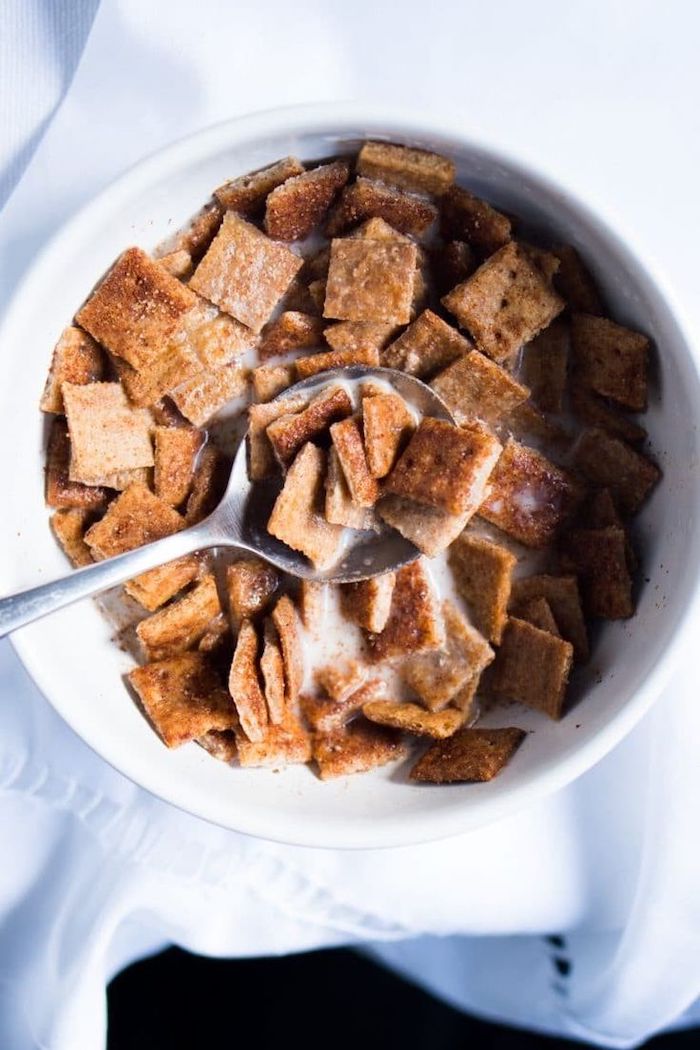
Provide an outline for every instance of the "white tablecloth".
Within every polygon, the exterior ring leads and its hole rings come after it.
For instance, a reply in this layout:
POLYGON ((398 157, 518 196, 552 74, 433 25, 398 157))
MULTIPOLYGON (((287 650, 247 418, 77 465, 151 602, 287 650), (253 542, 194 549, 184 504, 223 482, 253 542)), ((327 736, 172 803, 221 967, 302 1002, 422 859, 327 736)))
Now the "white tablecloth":
MULTIPOLYGON (((623 1048, 670 1024, 691 1023, 700 987, 700 850, 697 833, 699 713, 691 657, 657 707, 617 750, 574 785, 512 819, 438 845, 348 854, 279 846, 223 831, 174 810, 144 793, 98 759, 53 713, 4 642, 0 648, 0 830, 4 846, 0 877, 0 1046, 10 1049, 93 1050, 104 1042, 104 984, 124 965, 171 942, 205 954, 247 956, 361 942, 380 958, 462 1008, 507 1022, 623 1048)), ((623 0, 417 4, 360 0, 342 5, 316 0, 254 2, 99 0, 5 0, 0 45, 0 203, 10 196, 0 219, 0 294, 4 300, 49 233, 116 173, 160 145, 218 119, 283 103, 348 98, 389 101, 459 116, 473 135, 484 129, 567 182, 613 219, 662 270, 694 322, 700 323, 695 243, 700 227, 698 97, 700 78, 695 51, 700 18, 690 3, 623 0)))

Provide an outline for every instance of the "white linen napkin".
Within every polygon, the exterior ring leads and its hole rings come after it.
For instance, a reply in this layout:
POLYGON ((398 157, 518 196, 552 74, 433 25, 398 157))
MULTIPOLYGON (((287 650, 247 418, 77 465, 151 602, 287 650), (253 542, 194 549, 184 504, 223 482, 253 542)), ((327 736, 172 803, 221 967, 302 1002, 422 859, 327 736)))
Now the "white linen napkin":
MULTIPOLYGON (((0 656, 0 821, 7 863, 0 865, 0 1047, 92 1050, 104 1042, 104 984, 124 965, 171 942, 220 957, 286 952, 335 944, 358 944, 451 1002, 488 1018, 620 1047, 632 1046, 666 1025, 693 1021, 686 1011, 700 993, 699 849, 695 828, 700 775, 694 749, 700 727, 690 659, 657 707, 614 753, 569 788, 506 821, 436 845, 348 854, 279 846, 221 830, 173 809, 137 788, 101 761, 55 715, 4 643, 0 656)), ((273 105, 349 97, 396 102, 460 115, 474 136, 483 130, 548 168, 628 229, 667 274, 687 310, 700 322, 691 231, 700 229, 696 179, 700 150, 694 101, 700 81, 693 49, 699 16, 685 4, 660 26, 651 4, 592 0, 584 8, 551 2, 451 5, 390 4, 356 0, 353 5, 207 0, 194 4, 103 0, 90 30, 94 4, 81 0, 68 33, 56 3, 53 24, 24 31, 23 63, 0 63, 2 97, 21 98, 26 83, 40 84, 26 108, 15 104, 3 138, 3 186, 15 180, 72 75, 79 41, 89 35, 77 73, 0 219, 0 292, 6 297, 48 233, 124 167, 162 144, 218 119, 273 105)))

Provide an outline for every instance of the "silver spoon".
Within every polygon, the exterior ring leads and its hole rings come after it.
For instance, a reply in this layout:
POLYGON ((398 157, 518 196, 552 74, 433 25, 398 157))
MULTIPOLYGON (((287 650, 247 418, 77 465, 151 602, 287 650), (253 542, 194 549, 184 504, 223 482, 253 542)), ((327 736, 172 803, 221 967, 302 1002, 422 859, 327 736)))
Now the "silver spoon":
MULTIPOLYGON (((347 583, 369 578, 400 567, 416 559, 420 553, 417 548, 393 529, 371 534, 351 547, 344 558, 330 570, 320 572, 302 555, 283 544, 268 533, 266 527, 274 500, 281 486, 250 482, 247 470, 246 440, 242 440, 237 450, 228 484, 221 502, 209 516, 194 526, 128 552, 74 571, 63 577, 0 600, 0 637, 63 607, 121 584, 145 572, 193 552, 215 547, 228 547, 259 556, 285 572, 299 578, 347 583)), ((455 421, 445 404, 433 390, 414 377, 392 369, 354 366, 330 370, 313 376, 285 390, 274 400, 279 400, 334 381, 375 379, 386 381, 421 415, 455 421)))

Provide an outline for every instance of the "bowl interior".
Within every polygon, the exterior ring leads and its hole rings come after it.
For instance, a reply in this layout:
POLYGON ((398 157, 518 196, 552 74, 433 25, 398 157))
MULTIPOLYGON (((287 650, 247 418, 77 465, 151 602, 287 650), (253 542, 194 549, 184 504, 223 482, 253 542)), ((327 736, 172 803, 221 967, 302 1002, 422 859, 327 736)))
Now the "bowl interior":
POLYGON ((615 318, 647 332, 656 342, 655 382, 647 419, 652 449, 665 475, 635 526, 646 579, 634 620, 604 626, 597 639, 593 659, 581 678, 585 699, 575 703, 559 725, 518 709, 513 720, 532 732, 509 767, 493 783, 433 789, 411 785, 393 770, 322 784, 307 767, 293 767, 280 772, 231 770, 193 744, 171 753, 162 745, 132 701, 122 681, 132 662, 111 640, 112 631, 93 603, 85 602, 23 630, 16 637, 16 648, 41 689, 71 726, 110 763, 153 792, 194 813, 231 828, 299 844, 360 847, 409 843, 442 836, 494 819, 581 772, 614 744, 642 713, 662 684, 670 646, 693 599, 700 555, 693 515, 700 499, 696 413, 700 400, 696 370, 681 330, 654 284, 619 239, 568 195, 517 164, 466 142, 459 134, 422 130, 405 121, 327 112, 254 117, 208 130, 142 163, 83 211, 44 252, 14 301, 3 330, 4 380, 0 388, 0 431, 5 451, 5 512, 0 521, 0 585, 4 594, 64 573, 68 567, 51 534, 43 501, 43 421, 37 407, 54 341, 96 281, 123 248, 132 242, 150 249, 197 210, 221 181, 291 153, 310 160, 354 149, 367 134, 443 151, 456 159, 459 180, 549 235, 577 245, 605 290, 615 318))

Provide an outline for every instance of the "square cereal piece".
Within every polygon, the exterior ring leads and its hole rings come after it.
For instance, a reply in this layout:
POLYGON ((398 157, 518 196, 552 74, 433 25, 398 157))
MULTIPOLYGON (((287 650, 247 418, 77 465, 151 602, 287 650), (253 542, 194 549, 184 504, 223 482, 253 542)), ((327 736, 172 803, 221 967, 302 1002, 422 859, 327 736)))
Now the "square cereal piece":
POLYGON ((440 201, 441 231, 446 238, 455 239, 466 242, 483 256, 490 256, 509 242, 511 238, 511 221, 507 216, 499 212, 486 202, 459 186, 452 186, 440 201))
POLYGON ((58 417, 52 420, 46 455, 45 488, 45 499, 48 506, 55 508, 79 508, 100 511, 107 505, 108 493, 103 486, 90 486, 69 480, 69 470, 71 446, 65 421, 58 417))
POLYGON ((202 573, 202 559, 198 554, 185 556, 141 574, 123 585, 125 592, 150 612, 154 612, 190 584, 202 573))
POLYGON ((295 382, 295 370, 292 364, 282 365, 262 365, 253 369, 251 373, 251 381, 254 400, 259 403, 269 402, 295 382))
POLYGON ((80 567, 92 564, 93 560, 89 547, 85 543, 83 537, 87 524, 90 519, 90 511, 82 508, 69 508, 55 511, 50 520, 51 527, 62 548, 74 567, 80 567))
POLYGON ((343 321, 324 328, 324 339, 333 350, 347 353, 362 352, 367 350, 380 352, 397 329, 393 324, 388 324, 365 322, 343 321))
POLYGON ((298 602, 298 608, 302 623, 308 630, 316 630, 321 624, 325 615, 328 593, 328 588, 325 582, 302 579, 299 581, 298 602))
POLYGON ((455 165, 449 158, 431 152, 390 143, 368 141, 362 146, 357 159, 357 170, 359 174, 410 190, 439 195, 444 194, 453 184, 455 176, 455 165))
POLYGON ((584 386, 630 410, 641 412, 646 409, 648 384, 647 373, 651 341, 644 335, 604 318, 585 314, 574 314, 572 318, 571 337, 577 379, 584 386))
POLYGON ((198 643, 197 647, 201 652, 210 653, 217 653, 225 643, 232 642, 232 638, 228 620, 226 616, 223 612, 219 612, 210 622, 198 643))
POLYGON ((320 347, 323 343, 325 323, 322 318, 305 313, 289 310, 282 313, 276 318, 268 323, 262 331, 258 348, 259 359, 263 361, 276 356, 286 354, 293 351, 320 347))
POLYGON ((226 566, 225 577, 230 620, 234 632, 238 631, 243 621, 253 618, 267 609, 280 583, 280 576, 276 569, 268 563, 257 557, 239 558, 226 566))
POLYGON ((589 427, 601 429, 612 436, 630 444, 638 445, 644 442, 647 436, 647 431, 635 421, 610 406, 605 400, 583 386, 574 379, 570 386, 570 406, 573 414, 577 420, 589 427))
POLYGON ((331 438, 353 501, 360 507, 369 508, 375 504, 379 495, 379 487, 376 480, 369 471, 362 432, 358 422, 353 416, 333 424, 330 429, 331 438))
POLYGON ((557 637, 561 637, 554 617, 550 606, 546 599, 542 597, 538 597, 524 603, 519 607, 518 614, 518 618, 523 620, 542 630, 550 633, 557 637))
POLYGON ((511 575, 517 559, 511 551, 473 532, 467 530, 455 540, 448 553, 448 560, 458 593, 466 600, 475 627, 490 641, 498 645, 507 617, 507 611, 511 588, 511 575))
POLYGON ((409 326, 404 333, 384 350, 381 355, 381 360, 384 367, 399 369, 424 380, 470 351, 472 344, 454 328, 432 311, 427 308, 409 326))
POLYGON ((317 569, 329 568, 338 558, 342 543, 342 527, 326 522, 322 512, 323 490, 326 462, 325 452, 308 442, 297 455, 286 476, 283 488, 276 500, 267 527, 268 531, 283 543, 305 555, 317 569))
POLYGON ((170 392, 173 400, 183 415, 196 426, 203 426, 230 401, 244 394, 248 384, 248 370, 233 364, 200 372, 170 392))
POLYGON ((304 172, 304 166, 295 157, 286 157, 258 171, 240 176, 228 181, 213 192, 221 208, 232 210, 248 218, 255 217, 263 212, 268 195, 287 180, 304 172))
POLYGON ((574 464, 586 477, 598 486, 609 488, 622 511, 631 515, 635 515, 661 476, 659 468, 650 460, 636 451, 624 442, 599 429, 592 428, 583 432, 575 448, 574 464))
POLYGON ((213 757, 228 764, 232 764, 237 757, 236 737, 233 730, 212 730, 197 738, 197 743, 213 757))
POLYGON ((362 415, 364 443, 369 472, 375 478, 382 478, 390 473, 400 452, 415 428, 415 420, 404 399, 394 393, 381 393, 362 399, 362 415))
POLYGON ((341 702, 327 697, 317 697, 303 694, 300 698, 301 713, 312 730, 322 733, 330 732, 343 728, 353 716, 357 714, 365 703, 385 697, 386 691, 386 683, 378 678, 367 682, 341 702))
POLYGON ((372 347, 361 347, 317 353, 309 356, 297 358, 294 363, 298 381, 331 369, 356 365, 366 365, 370 367, 378 367, 380 362, 378 350, 372 347))
POLYGON ((568 453, 572 438, 570 431, 557 422, 546 416, 529 400, 520 404, 507 418, 505 422, 512 436, 527 443, 528 440, 534 444, 546 444, 550 450, 556 450, 561 453, 568 453))
POLYGON ((499 363, 510 360, 522 345, 530 341, 553 321, 565 305, 538 266, 521 246, 511 242, 492 255, 470 278, 443 297, 443 304, 471 334, 480 350, 499 363))
POLYGON ((345 618, 367 631, 376 634, 380 633, 386 627, 391 611, 392 599, 396 578, 394 571, 353 583, 345 584, 340 586, 340 608, 345 618))
POLYGON ((183 350, 191 355, 199 364, 200 369, 212 369, 231 363, 256 346, 258 338, 251 330, 227 314, 220 312, 216 306, 198 297, 198 302, 184 317, 181 324, 169 341, 166 350, 166 356, 171 356, 183 350))
POLYGON ((172 389, 201 372, 201 365, 193 352, 185 344, 156 358, 142 369, 136 370, 125 361, 116 357, 112 357, 112 364, 131 404, 140 408, 147 408, 159 401, 172 389))
POLYGON ((284 661, 279 636, 275 627, 271 620, 266 619, 263 628, 263 648, 260 665, 264 686, 264 692, 268 710, 270 723, 277 725, 282 724, 288 709, 285 696, 285 674, 284 661))
POLYGON ((347 238, 332 240, 331 255, 324 308, 324 317, 342 320, 399 324, 407 324, 410 320, 417 252, 415 244, 402 242, 347 238))
POLYGON ((521 619, 526 619, 520 612, 535 599, 544 598, 550 607, 559 632, 564 639, 572 643, 576 660, 583 662, 589 657, 589 646, 586 626, 583 615, 577 579, 574 575, 560 576, 541 574, 514 580, 512 585, 511 598, 511 613, 521 619))
POLYGON ((416 546, 421 552, 429 557, 433 557, 446 549, 463 530, 471 516, 470 512, 457 515, 424 505, 400 496, 388 495, 381 498, 377 505, 377 512, 384 521, 416 546))
POLYGON ((186 251, 195 263, 201 258, 208 248, 221 224, 223 216, 223 210, 218 201, 210 199, 195 215, 187 225, 179 231, 169 246, 171 252, 186 251))
POLYGON ((442 606, 445 628, 445 641, 443 647, 435 651, 410 655, 399 669, 400 675, 420 697, 424 705, 431 711, 440 711, 455 699, 466 686, 472 687, 474 692, 482 671, 494 660, 494 652, 479 632, 467 622, 456 607, 449 601, 445 601, 442 606))
POLYGON ((628 540, 625 530, 615 525, 597 529, 576 529, 567 534, 564 541, 564 551, 573 563, 580 580, 584 603, 588 615, 611 620, 630 618, 635 613, 632 595, 632 580, 629 569, 628 554, 628 540))
POLYGON ((379 181, 360 176, 354 183, 343 190, 339 203, 332 211, 326 226, 326 236, 335 237, 361 222, 373 218, 381 218, 398 232, 419 236, 427 231, 437 217, 437 209, 423 197, 389 186, 379 181))
POLYGON ((294 603, 288 595, 283 595, 278 600, 272 611, 271 620, 278 633, 283 657, 285 682, 285 695, 288 706, 295 705, 304 677, 304 665, 303 650, 300 632, 300 622, 294 603))
POLYGON ((522 620, 511 617, 507 622, 491 673, 490 688, 494 695, 503 699, 520 702, 544 713, 557 721, 561 716, 564 697, 573 658, 573 647, 570 643, 541 630, 522 620))
POLYGON ((183 248, 158 256, 156 261, 172 276, 184 281, 190 276, 193 271, 194 265, 190 252, 183 248))
POLYGON ((261 742, 264 738, 266 728, 268 724, 268 715, 265 697, 261 688, 258 672, 259 639, 256 630, 250 621, 244 620, 240 627, 229 675, 228 686, 230 695, 233 699, 242 731, 250 742, 261 742))
POLYGON ((543 412, 561 413, 567 382, 568 356, 570 337, 568 325, 559 318, 524 347, 521 374, 523 381, 529 389, 532 400, 543 412))
POLYGON ((232 728, 236 721, 235 711, 230 697, 222 687, 215 671, 203 653, 190 652, 133 669, 127 678, 137 694, 149 719, 167 746, 174 748, 214 730, 223 731, 232 728))
POLYGON ((300 724, 292 712, 286 711, 282 724, 268 724, 260 741, 252 742, 239 733, 237 740, 237 752, 240 765, 244 768, 282 768, 288 765, 310 762, 312 755, 311 740, 309 734, 300 724))
POLYGON ((305 395, 291 395, 268 403, 251 405, 248 410, 248 430, 247 434, 248 456, 248 473, 252 481, 262 480, 274 474, 278 465, 267 432, 267 427, 282 416, 302 411, 309 404, 305 395))
POLYGON ((406 753, 405 745, 396 731, 373 723, 363 718, 358 718, 345 727, 325 733, 321 732, 314 733, 312 740, 313 757, 318 765, 320 779, 325 780, 366 771, 383 766, 404 757, 406 753))
POLYGON ((447 740, 437 742, 431 746, 412 768, 410 778, 415 781, 440 784, 445 783, 484 782, 493 779, 510 760, 527 735, 523 730, 513 727, 485 729, 466 728, 455 734, 447 740))
POLYGON ((231 460, 214 444, 206 444, 201 450, 197 459, 191 487, 187 501, 185 515, 188 525, 196 524, 210 514, 221 501, 230 478, 231 468, 231 460))
POLYGON ((244 220, 233 211, 228 211, 224 217, 221 227, 190 280, 190 287, 257 333, 261 330, 303 263, 301 259, 284 246, 271 240, 254 226, 244 220))
POLYGON ((442 398, 458 424, 479 421, 494 423, 511 414, 517 406, 528 398, 529 390, 513 378, 506 370, 477 350, 472 350, 457 360, 433 379, 431 387, 442 398))
POLYGON ((272 191, 267 198, 264 225, 268 236, 283 241, 305 240, 325 217, 336 196, 348 181, 350 170, 346 161, 334 161, 293 176, 272 191))
POLYGON ((194 588, 181 598, 138 623, 136 633, 143 647, 147 660, 151 662, 181 653, 195 646, 204 635, 210 623, 221 611, 215 579, 211 573, 201 579, 194 588))
POLYGON ((129 403, 119 383, 97 383, 82 385, 63 383, 62 390, 71 442, 70 479, 87 484, 104 484, 106 479, 123 471, 153 466, 154 460, 151 438, 152 419, 147 410, 133 408, 129 403))
POLYGON ((365 717, 374 723, 399 730, 413 735, 430 737, 436 739, 444 739, 450 737, 462 724, 462 713, 453 707, 438 711, 430 711, 415 703, 386 700, 375 700, 364 704, 362 710, 365 717))
POLYGON ((318 668, 314 674, 315 683, 331 700, 342 704, 358 691, 365 681, 367 674, 367 668, 354 659, 342 659, 338 662, 318 668))
POLYGON ((205 435, 197 429, 190 427, 169 427, 159 426, 154 428, 155 450, 154 490, 157 496, 172 506, 177 508, 186 500, 190 490, 195 470, 196 457, 205 439, 205 435))
POLYGON ((386 493, 395 494, 455 515, 473 514, 482 502, 487 482, 501 452, 501 445, 491 433, 477 426, 459 427, 442 420, 423 418, 395 467, 386 479, 385 488, 386 493))
POLYGON ((340 386, 334 386, 325 389, 315 396, 302 411, 281 416, 267 426, 267 435, 277 459, 283 465, 290 463, 302 446, 328 429, 333 422, 349 414, 352 410, 352 402, 345 388, 340 386))
POLYGON ((372 509, 363 507, 353 501, 336 449, 332 446, 328 452, 328 463, 325 484, 325 518, 330 523, 362 531, 371 529, 376 524, 372 509))
POLYGON ((396 573, 389 616, 383 629, 377 633, 370 633, 367 640, 370 660, 375 663, 405 657, 410 654, 437 649, 443 645, 445 638, 443 616, 438 606, 431 582, 420 560, 399 569, 396 573))
POLYGON ((580 487, 573 477, 530 447, 509 439, 501 456, 489 480, 489 492, 479 509, 480 516, 498 527, 519 542, 529 547, 542 548, 550 544, 563 524, 573 512, 580 497, 580 487))
POLYGON ((477 269, 478 263, 475 253, 471 246, 463 240, 451 240, 435 249, 432 254, 431 259, 436 291, 439 296, 443 296, 457 285, 463 283, 477 269))
POLYGON ((112 353, 123 358, 136 370, 144 367, 161 354, 163 346, 174 333, 184 316, 196 303, 196 297, 190 289, 166 272, 164 268, 138 248, 130 248, 123 253, 86 303, 76 314, 76 321, 112 353))
POLYGON ((604 311, 600 296, 594 281, 575 248, 569 245, 560 245, 551 249, 561 263, 554 279, 555 286, 572 311, 595 315, 602 315, 604 311))
POLYGON ((136 548, 179 531, 185 526, 185 519, 166 503, 155 495, 143 484, 137 482, 130 486, 110 504, 105 515, 86 532, 85 541, 97 559, 107 558, 136 548))
POLYGON ((86 332, 74 326, 69 326, 64 330, 55 346, 48 375, 40 403, 40 407, 43 412, 59 414, 64 412, 63 398, 61 390, 63 382, 79 385, 97 383, 104 377, 106 361, 104 353, 92 337, 86 332))
MULTIPOLYGON (((414 272, 411 306, 411 320, 425 307, 428 294, 429 268, 429 258, 423 247, 417 246, 416 259, 416 268, 414 272)), ((386 241, 398 241, 405 244, 413 244, 412 239, 400 233, 381 218, 373 218, 368 220, 349 236, 353 238, 386 241)), ((398 326, 392 324, 390 334, 395 334, 398 326)))

